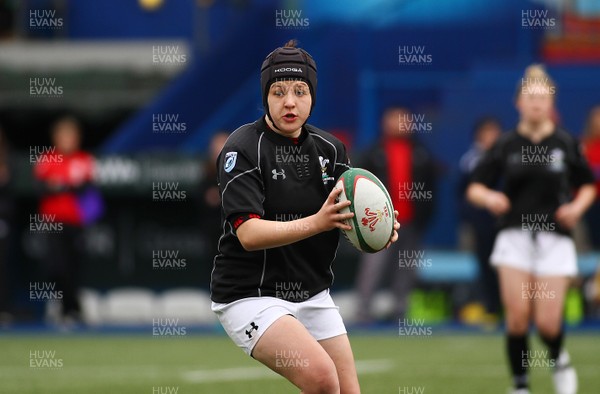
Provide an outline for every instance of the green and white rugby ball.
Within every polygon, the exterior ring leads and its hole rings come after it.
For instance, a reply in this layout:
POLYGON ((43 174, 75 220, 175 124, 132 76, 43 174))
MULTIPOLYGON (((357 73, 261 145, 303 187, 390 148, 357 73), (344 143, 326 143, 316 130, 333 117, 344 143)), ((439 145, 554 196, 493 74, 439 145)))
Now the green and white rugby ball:
POLYGON ((344 172, 338 179, 335 187, 342 190, 337 200, 341 201, 351 200, 351 205, 341 210, 340 213, 354 212, 354 217, 348 220, 353 230, 341 230, 352 245, 361 251, 369 253, 374 253, 383 249, 388 243, 394 231, 394 211, 389 193, 379 179, 369 171, 359 168, 353 168, 344 172))

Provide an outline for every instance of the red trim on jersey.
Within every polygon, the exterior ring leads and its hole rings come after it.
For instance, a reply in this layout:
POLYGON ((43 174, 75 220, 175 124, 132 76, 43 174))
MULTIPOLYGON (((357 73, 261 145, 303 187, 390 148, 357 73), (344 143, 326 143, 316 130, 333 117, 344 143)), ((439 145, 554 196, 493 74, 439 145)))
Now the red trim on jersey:
POLYGON ((260 215, 252 213, 248 213, 246 214, 242 214, 238 216, 232 221, 232 225, 235 231, 236 230, 237 230, 241 224, 242 224, 246 221, 253 218, 261 219, 262 218, 260 215))

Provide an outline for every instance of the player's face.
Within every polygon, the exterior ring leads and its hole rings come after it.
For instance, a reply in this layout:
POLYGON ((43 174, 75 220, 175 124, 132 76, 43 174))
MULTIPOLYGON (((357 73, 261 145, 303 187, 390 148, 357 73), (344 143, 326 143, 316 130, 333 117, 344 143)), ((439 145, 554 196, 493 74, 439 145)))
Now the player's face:
POLYGON ((554 106, 554 97, 552 88, 542 83, 535 84, 531 84, 522 90, 517 100, 516 105, 523 121, 534 123, 539 123, 551 119, 554 106))
POLYGON ((491 148, 501 134, 501 129, 497 126, 493 124, 489 124, 482 127, 477 134, 477 141, 481 147, 485 150, 487 150, 491 148))
POLYGON ((79 131, 76 126, 68 122, 64 122, 56 126, 53 135, 53 141, 58 151, 63 153, 68 154, 72 153, 78 150, 80 145, 80 140, 79 131))
POLYGON ((267 97, 270 114, 279 132, 286 135, 296 137, 299 135, 302 126, 306 121, 309 115, 312 101, 308 85, 302 81, 283 81, 273 83, 270 87, 268 97, 267 97))
POLYGON ((408 137, 410 134, 412 124, 411 119, 412 117, 410 112, 402 108, 392 109, 386 111, 383 118, 382 125, 383 131, 385 136, 391 138, 397 138, 408 137))

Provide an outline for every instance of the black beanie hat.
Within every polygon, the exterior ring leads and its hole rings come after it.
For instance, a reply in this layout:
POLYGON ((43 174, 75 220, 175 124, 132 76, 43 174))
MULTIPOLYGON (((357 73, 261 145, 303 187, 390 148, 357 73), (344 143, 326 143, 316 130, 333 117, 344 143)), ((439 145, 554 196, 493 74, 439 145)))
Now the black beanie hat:
POLYGON ((270 86, 276 79, 300 79, 304 81, 308 84, 312 100, 310 112, 312 112, 316 99, 317 77, 317 71, 316 64, 311 55, 301 48, 289 47, 280 47, 271 52, 265 59, 261 68, 261 85, 263 100, 263 106, 267 115, 270 119, 267 97, 270 86))

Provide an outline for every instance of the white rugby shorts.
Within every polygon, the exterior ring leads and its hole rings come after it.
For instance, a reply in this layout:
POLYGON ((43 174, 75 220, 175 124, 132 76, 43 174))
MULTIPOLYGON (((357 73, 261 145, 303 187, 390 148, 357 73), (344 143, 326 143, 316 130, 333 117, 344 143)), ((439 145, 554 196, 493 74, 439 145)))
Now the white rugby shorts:
POLYGON ((242 299, 229 303, 212 303, 212 308, 230 338, 249 355, 251 355, 255 345, 263 334, 276 320, 285 315, 291 315, 304 325, 309 332, 317 341, 335 337, 346 333, 346 329, 337 306, 333 302, 328 289, 326 289, 306 300, 298 303, 291 302, 274 297, 251 297, 242 299))
POLYGON ((531 273, 536 276, 574 276, 578 273, 577 262, 577 256, 574 242, 571 237, 553 232, 537 232, 534 237, 531 232, 516 228, 509 228, 500 231, 496 238, 490 261, 492 266, 507 266, 531 273))

